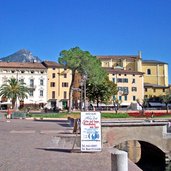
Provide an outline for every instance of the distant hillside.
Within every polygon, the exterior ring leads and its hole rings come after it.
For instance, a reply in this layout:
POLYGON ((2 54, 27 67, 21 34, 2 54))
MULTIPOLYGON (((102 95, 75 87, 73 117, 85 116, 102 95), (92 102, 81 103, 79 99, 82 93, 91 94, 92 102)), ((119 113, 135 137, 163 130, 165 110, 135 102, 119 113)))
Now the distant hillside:
POLYGON ((31 52, 30 51, 25 49, 22 49, 18 51, 13 54, 10 55, 5 57, 0 58, 0 61, 11 62, 32 62, 34 61, 41 62, 41 61, 37 56, 33 56, 31 52))

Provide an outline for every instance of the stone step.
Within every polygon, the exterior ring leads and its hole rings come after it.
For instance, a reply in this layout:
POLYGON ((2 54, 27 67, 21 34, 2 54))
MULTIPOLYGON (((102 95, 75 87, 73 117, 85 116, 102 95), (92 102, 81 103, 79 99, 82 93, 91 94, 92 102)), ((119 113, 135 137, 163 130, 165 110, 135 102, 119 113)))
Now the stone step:
POLYGON ((54 136, 53 136, 51 140, 51 146, 59 148, 68 149, 72 149, 74 145, 75 148, 80 148, 81 144, 81 139, 79 134, 59 134, 54 136))

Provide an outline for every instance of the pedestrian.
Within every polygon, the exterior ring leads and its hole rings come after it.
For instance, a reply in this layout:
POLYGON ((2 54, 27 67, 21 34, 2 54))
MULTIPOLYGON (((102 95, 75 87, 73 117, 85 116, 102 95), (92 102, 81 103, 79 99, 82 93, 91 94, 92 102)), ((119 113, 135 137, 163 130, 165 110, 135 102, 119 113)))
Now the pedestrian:
POLYGON ((11 119, 11 116, 12 112, 10 108, 8 106, 7 114, 7 118, 10 119, 11 119))

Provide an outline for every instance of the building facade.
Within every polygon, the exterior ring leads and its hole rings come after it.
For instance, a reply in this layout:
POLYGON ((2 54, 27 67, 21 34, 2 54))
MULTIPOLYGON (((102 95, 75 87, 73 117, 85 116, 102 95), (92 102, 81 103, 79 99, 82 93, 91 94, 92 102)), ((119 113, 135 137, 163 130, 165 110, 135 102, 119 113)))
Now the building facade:
POLYGON ((144 97, 144 74, 142 71, 142 62, 141 55, 136 55, 138 56, 97 56, 97 58, 101 60, 102 66, 108 73, 109 79, 110 80, 117 84, 118 89, 118 93, 114 98, 113 96, 113 100, 117 99, 121 102, 121 106, 124 107, 129 107, 132 105, 136 104, 136 99, 142 100, 144 97))
POLYGON ((168 64, 160 61, 152 60, 143 60, 142 63, 142 70, 145 74, 144 75, 144 89, 145 97, 150 98, 148 97, 153 97, 158 96, 165 95, 168 89, 169 91, 168 78, 168 64))
MULTIPOLYGON (((0 86, 4 83, 9 79, 11 78, 15 78, 19 81, 25 83, 25 84, 29 89, 29 91, 28 98, 25 98, 23 103, 26 104, 41 104, 43 108, 43 106, 47 101, 47 70, 45 66, 40 63, 36 62, 27 62, 23 63, 19 62, 0 62, 0 86)), ((18 106, 21 104, 19 103, 21 102, 17 101, 18 106)), ((3 102, 2 96, 0 101, 3 102)))
POLYGON ((47 103, 46 107, 49 109, 59 108, 61 109, 65 109, 68 107, 69 95, 69 89, 71 81, 71 71, 67 69, 66 71, 60 64, 52 61, 45 61, 41 63, 47 68, 47 81, 48 79, 47 86, 47 103))

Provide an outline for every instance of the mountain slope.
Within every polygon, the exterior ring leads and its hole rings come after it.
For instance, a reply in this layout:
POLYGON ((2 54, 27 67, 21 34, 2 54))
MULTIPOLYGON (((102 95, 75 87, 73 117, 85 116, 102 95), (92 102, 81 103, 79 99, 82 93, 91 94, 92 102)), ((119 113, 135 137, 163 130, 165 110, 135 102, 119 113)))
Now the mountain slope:
POLYGON ((12 62, 31 62, 35 61, 40 62, 42 61, 36 56, 33 56, 31 52, 30 51, 25 49, 22 49, 8 56, 1 58, 0 59, 1 61, 12 62))

